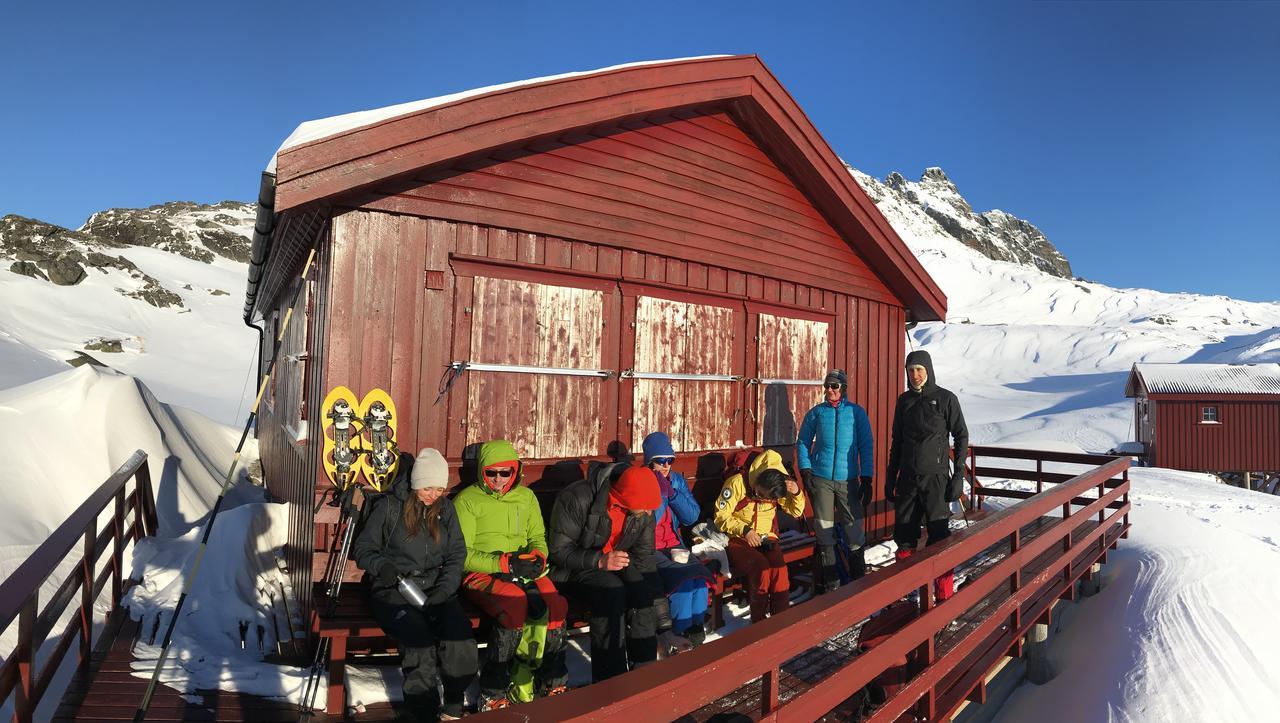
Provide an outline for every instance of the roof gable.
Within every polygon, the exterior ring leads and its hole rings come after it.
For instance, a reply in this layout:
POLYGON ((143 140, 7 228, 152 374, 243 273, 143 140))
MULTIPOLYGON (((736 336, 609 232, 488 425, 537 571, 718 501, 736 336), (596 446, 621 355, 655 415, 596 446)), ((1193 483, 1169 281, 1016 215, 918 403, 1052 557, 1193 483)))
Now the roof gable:
POLYGON ((277 156, 276 213, 307 204, 346 195, 480 153, 489 153, 567 134, 688 108, 723 108, 766 149, 853 249, 918 320, 945 319, 945 296, 782 86, 756 56, 730 56, 640 64, 504 86, 417 109, 283 149, 277 156))

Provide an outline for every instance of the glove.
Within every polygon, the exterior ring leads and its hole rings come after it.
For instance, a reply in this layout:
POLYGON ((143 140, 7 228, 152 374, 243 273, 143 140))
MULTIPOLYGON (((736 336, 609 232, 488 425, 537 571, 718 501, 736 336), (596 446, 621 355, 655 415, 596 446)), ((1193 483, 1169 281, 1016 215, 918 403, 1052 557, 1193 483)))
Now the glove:
POLYGON ((398 581, 398 571, 394 565, 389 562, 384 562, 378 569, 377 574, 377 578, 380 584, 384 586, 395 586, 398 581))
POLYGON ((801 478, 806 489, 811 488, 813 473, 811 468, 801 469, 801 478))
POLYGON ((524 587, 527 602, 526 613, 526 620, 531 621, 541 620, 547 618, 549 609, 547 604, 538 589, 531 584, 524 587))
POLYGON ((891 504, 895 502, 895 493, 896 481, 892 475, 885 481, 885 499, 891 504))
POLYGON ((946 489, 946 498, 947 502, 954 502, 960 499, 963 489, 963 477, 958 475, 952 477, 949 482, 946 489))
POLYGON ((533 554, 517 555, 507 552, 507 569, 517 578, 536 579, 545 570, 545 561, 539 556, 533 554))
POLYGON ((859 490, 861 502, 864 507, 870 505, 873 495, 873 478, 870 476, 860 476, 860 490, 859 490))

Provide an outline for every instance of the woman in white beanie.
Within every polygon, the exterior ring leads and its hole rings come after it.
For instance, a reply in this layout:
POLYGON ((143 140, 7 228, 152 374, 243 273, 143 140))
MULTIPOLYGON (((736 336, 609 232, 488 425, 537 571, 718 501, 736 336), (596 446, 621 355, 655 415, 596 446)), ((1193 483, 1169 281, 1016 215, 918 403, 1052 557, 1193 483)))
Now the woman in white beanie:
POLYGON ((467 549, 452 502, 444 495, 448 482, 448 464, 438 450, 425 447, 414 460, 402 452, 398 475, 388 491, 370 500, 371 509, 352 550, 357 564, 370 577, 372 613, 386 632, 401 645, 404 701, 412 713, 425 720, 453 720, 462 716, 463 695, 477 673, 477 652, 471 625, 457 598, 467 549), (425 596, 425 605, 418 607, 400 591, 401 578, 417 586, 425 596), (441 681, 444 689, 443 707, 437 689, 441 681))

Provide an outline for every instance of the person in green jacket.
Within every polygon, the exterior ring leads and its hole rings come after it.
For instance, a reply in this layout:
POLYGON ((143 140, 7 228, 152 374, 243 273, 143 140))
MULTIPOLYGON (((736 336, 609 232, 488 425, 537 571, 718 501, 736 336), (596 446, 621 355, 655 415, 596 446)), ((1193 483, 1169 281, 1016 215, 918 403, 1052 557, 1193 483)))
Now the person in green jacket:
POLYGON ((477 482, 458 494, 454 503, 467 548, 462 587, 464 596, 494 620, 485 663, 480 673, 480 711, 490 710, 529 700, 535 692, 553 696, 566 690, 568 676, 564 650, 567 602, 547 575, 547 548, 543 518, 534 493, 521 484, 522 465, 511 442, 496 439, 480 445, 477 482), (537 668, 535 687, 530 671, 537 668))

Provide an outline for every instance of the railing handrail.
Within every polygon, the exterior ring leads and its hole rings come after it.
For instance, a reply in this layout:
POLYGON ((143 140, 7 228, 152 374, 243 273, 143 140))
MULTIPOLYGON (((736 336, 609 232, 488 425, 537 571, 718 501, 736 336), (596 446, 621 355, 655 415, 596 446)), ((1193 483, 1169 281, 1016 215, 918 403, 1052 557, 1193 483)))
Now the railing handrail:
POLYGON ((56 529, 0 586, 0 631, 4 630, 15 619, 28 598, 57 568, 74 546, 80 543, 89 524, 94 522, 117 493, 148 459, 144 450, 138 450, 56 529))
POLYGON ((18 620, 18 643, 0 666, 0 703, 15 695, 13 720, 23 723, 29 722, 75 639, 80 639, 79 658, 82 671, 89 664, 93 641, 93 605, 109 581, 113 611, 123 593, 124 546, 156 532, 157 518, 146 453, 139 449, 55 530, 0 586, 0 633, 18 620), (82 558, 41 609, 40 589, 77 545, 82 545, 82 558), (80 589, 79 621, 52 637, 47 637, 74 600, 76 588, 80 589), (112 500, 115 504, 114 515, 98 533, 99 516, 112 500), (110 546, 111 555, 101 574, 97 573, 97 562, 110 546), (37 661, 37 651, 48 641, 54 645, 43 661, 37 661), (130 478, 135 480, 133 493, 126 495, 125 487, 130 478), (125 525, 131 512, 133 524, 125 525))
POLYGON ((1123 455, 1112 455, 1081 453, 1064 452, 981 445, 974 445, 969 448, 972 453, 989 457, 1017 459, 1087 465, 1102 465, 1121 457, 1123 455))
MULTIPOLYGON (((607 700, 602 700, 594 687, 518 707, 510 716, 598 720, 631 713, 677 717, 717 699, 758 677, 774 673, 784 662, 826 640, 916 590, 930 586, 934 579, 1051 511, 1061 508, 1130 466, 1127 458, 1106 457, 1106 463, 1008 509, 999 511, 905 561, 871 573, 860 580, 681 655, 610 680, 607 700)), ((1064 537, 1092 515, 1128 489, 1115 489, 1089 506, 1089 515, 1073 513, 1054 527, 1064 537)), ((876 648, 912 648, 942 628, 924 621, 927 611, 912 626, 911 640, 876 648)), ((860 669, 845 678, 853 685, 845 690, 845 697, 879 673, 862 670, 871 661, 858 658, 852 664, 860 669)), ((955 598, 933 608, 949 607, 952 617, 962 611, 955 598)), ((1021 452, 1026 459, 1035 459, 1036 450, 1009 450, 1021 452)), ((506 717, 507 711, 498 711, 495 720, 506 717)))

